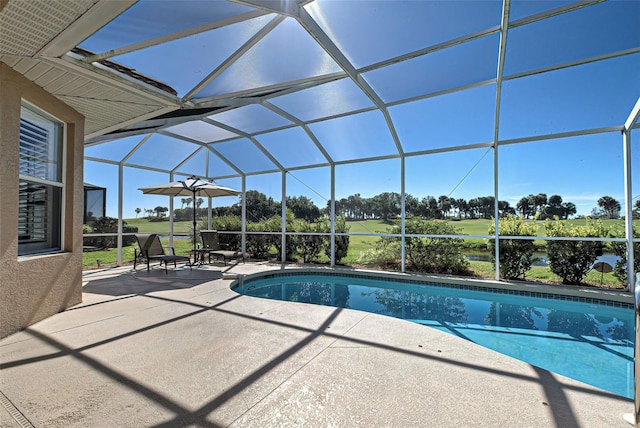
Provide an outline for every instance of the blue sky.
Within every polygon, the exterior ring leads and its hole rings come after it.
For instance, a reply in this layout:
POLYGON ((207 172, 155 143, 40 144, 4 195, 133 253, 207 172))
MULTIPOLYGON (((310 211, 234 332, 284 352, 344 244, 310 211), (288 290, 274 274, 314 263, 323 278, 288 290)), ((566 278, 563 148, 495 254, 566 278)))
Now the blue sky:
MULTIPOLYGON (((590 7, 509 30, 497 137, 501 141, 623 125, 640 94, 640 2, 618 1, 590 7), (517 73, 629 50, 630 54, 513 79, 517 73)), ((495 77, 499 37, 494 33, 465 43, 362 73, 362 77, 388 106, 389 115, 405 153, 492 142, 494 138, 496 92, 495 77), (444 95, 420 98, 444 91, 444 95)), ((373 2, 374 7, 365 7, 363 2, 319 2, 308 5, 308 11, 357 68, 499 24, 500 7, 492 2, 461 3, 457 2, 373 2), (457 17, 454 25, 420 25, 428 14, 457 17), (361 14, 345 13, 345 9, 357 9, 361 14)), ((500 146, 499 198, 515 205, 520 198, 531 193, 558 194, 577 205, 579 214, 588 214, 601 196, 610 195, 623 203, 624 190, 622 138, 618 131, 500 146)), ((325 120, 328 115, 371 108, 373 104, 350 79, 344 79, 267 101, 301 120, 312 120, 309 129, 335 161, 349 161, 361 156, 384 156, 396 153, 395 144, 383 115, 377 109, 325 120)), ((294 20, 288 17, 244 56, 195 96, 212 96, 226 89, 239 90, 305 77, 319 76, 341 70, 294 20)), ((170 84, 183 96, 242 43, 274 17, 272 15, 112 58, 170 84)), ((466 199, 494 194, 494 150, 482 148, 406 157, 406 192, 418 197, 446 195, 466 199)), ((262 133, 266 129, 291 123, 262 106, 250 106, 211 118, 257 135, 256 140, 286 168, 322 162, 323 156, 300 127, 262 133)), ((400 192, 400 159, 336 165, 336 198, 358 193, 367 198, 383 192, 400 192)), ((151 209, 157 205, 168 206, 168 197, 142 195, 136 188, 170 181, 167 174, 125 167, 124 218, 135 217, 134 208, 151 209)), ((154 136, 128 161, 170 169, 182 161, 198 146, 165 136, 154 136)), ((292 171, 287 178, 287 195, 306 195, 322 208, 330 196, 330 171, 329 167, 292 171)), ((248 173, 270 167, 272 163, 246 138, 211 146, 248 173)), ((140 40, 127 38, 155 36, 176 28, 144 28, 137 32, 122 33, 114 23, 80 45, 98 52, 140 40)), ((117 166, 86 161, 84 181, 108 188, 107 215, 117 216, 117 166)), ((281 173, 247 176, 247 189, 261 191, 277 200, 281 200, 281 173)), ((110 142, 87 150, 85 155, 120 160, 143 136, 118 143, 110 142)), ((135 24, 136 15, 158 14, 156 22, 176 23, 167 5, 159 10, 149 1, 143 1, 125 19, 135 24)), ((227 132, 208 124, 195 131, 187 125, 175 130, 207 142, 225 138, 227 132)), ((511 2, 513 19, 567 2, 511 2)), ((633 131, 633 195, 640 195, 640 134, 633 131)), ((205 176, 204 151, 179 170, 205 176)), ((228 176, 235 171, 218 159, 209 159, 210 176, 228 176)), ((201 2, 187 2, 185 9, 195 7, 188 19, 204 20, 201 2)), ((220 184, 240 189, 240 178, 217 180, 220 184)), ((230 205, 238 198, 213 199, 214 206, 230 205)), ((219 11, 230 15, 246 9, 233 7, 219 11)))

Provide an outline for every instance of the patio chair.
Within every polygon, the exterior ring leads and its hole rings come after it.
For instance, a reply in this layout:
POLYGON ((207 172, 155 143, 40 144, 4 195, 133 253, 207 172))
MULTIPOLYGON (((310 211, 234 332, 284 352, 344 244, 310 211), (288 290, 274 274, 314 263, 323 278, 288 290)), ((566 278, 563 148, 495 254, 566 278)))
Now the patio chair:
POLYGON ((134 270, 139 259, 146 259, 147 269, 149 272, 151 260, 155 260, 160 262, 160 267, 164 262, 165 273, 168 273, 167 266, 169 262, 173 262, 174 268, 177 267, 177 262, 185 262, 191 268, 191 259, 187 256, 183 256, 175 255, 173 248, 169 248, 171 253, 166 253, 159 238, 158 234, 135 234, 140 250, 134 249, 134 270))
POLYGON ((220 243, 217 230, 201 230, 200 232, 203 245, 203 250, 208 251, 209 257, 209 263, 211 260, 211 255, 215 256, 217 260, 222 260, 226 267, 226 260, 242 258, 243 264, 245 260, 244 254, 240 251, 223 248, 220 243))

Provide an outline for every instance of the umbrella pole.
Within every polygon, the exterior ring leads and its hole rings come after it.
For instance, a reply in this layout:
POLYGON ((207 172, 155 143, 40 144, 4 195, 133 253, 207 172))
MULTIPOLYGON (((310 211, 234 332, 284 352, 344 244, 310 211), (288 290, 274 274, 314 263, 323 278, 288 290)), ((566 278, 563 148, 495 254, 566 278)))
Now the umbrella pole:
POLYGON ((194 262, 195 264, 196 253, 196 242, 197 244, 196 237, 196 192, 194 189, 193 194, 193 245, 194 262))

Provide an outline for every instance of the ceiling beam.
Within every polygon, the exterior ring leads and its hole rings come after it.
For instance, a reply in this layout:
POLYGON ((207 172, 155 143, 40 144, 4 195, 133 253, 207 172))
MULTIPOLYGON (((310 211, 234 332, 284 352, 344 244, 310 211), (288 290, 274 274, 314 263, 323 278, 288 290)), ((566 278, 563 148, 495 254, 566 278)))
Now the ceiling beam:
POLYGON ((239 48, 228 58, 192 89, 182 98, 185 100, 189 100, 203 89, 213 80, 225 71, 243 55, 260 41, 284 20, 284 17, 275 17, 266 25, 239 48))
POLYGON ((640 98, 638 98, 638 99, 634 107, 633 107, 629 116, 625 122, 624 126, 624 130, 627 131, 631 129, 636 123, 638 120, 640 116, 640 98))
POLYGON ((64 70, 108 86, 130 92, 143 97, 156 104, 163 105, 173 105, 179 108, 182 104, 180 99, 176 96, 151 85, 145 83, 132 77, 121 74, 113 70, 102 66, 98 63, 94 64, 88 64, 75 56, 69 55, 65 55, 60 58, 43 58, 42 60, 50 63, 64 70))
POLYGON ((232 0, 233 2, 247 6, 256 8, 270 12, 293 17, 298 17, 299 5, 295 0, 232 0))
POLYGON ((357 71, 348 59, 318 24, 304 8, 299 8, 297 20, 300 24, 348 75, 354 82, 371 100, 376 105, 383 115, 399 155, 403 155, 404 151, 401 144, 398 136, 384 102, 374 90, 357 71))

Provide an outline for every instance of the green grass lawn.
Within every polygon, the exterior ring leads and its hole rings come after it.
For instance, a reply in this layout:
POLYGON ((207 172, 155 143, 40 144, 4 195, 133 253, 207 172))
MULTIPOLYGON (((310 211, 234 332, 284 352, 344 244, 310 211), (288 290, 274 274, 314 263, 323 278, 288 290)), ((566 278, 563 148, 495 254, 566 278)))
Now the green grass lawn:
MULTIPOLYGON (((126 225, 138 227, 138 231, 141 233, 169 233, 169 220, 158 222, 151 222, 144 218, 133 219, 123 219, 128 224, 126 225)), ((191 231, 192 221, 183 221, 179 222, 174 222, 174 233, 188 233, 191 231)))
MULTIPOLYGON (((466 219, 468 220, 451 221, 447 220, 454 228, 459 229, 460 235, 488 235, 489 226, 493 224, 493 220, 483 219, 466 219)), ((350 233, 368 233, 385 232, 395 224, 399 224, 399 220, 388 221, 378 220, 366 220, 362 221, 348 221, 347 224, 350 228, 350 233)), ((604 219, 602 221, 605 228, 616 227, 624 228, 624 220, 604 219)), ((572 219, 566 220, 567 224, 575 226, 584 225, 586 221, 585 219, 572 219)), ((538 236, 546 236, 544 221, 538 221, 538 236)), ((637 219, 633 221, 635 229, 640 228, 640 220, 637 219)))

